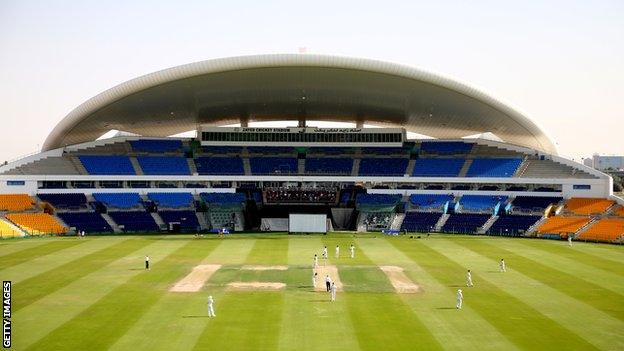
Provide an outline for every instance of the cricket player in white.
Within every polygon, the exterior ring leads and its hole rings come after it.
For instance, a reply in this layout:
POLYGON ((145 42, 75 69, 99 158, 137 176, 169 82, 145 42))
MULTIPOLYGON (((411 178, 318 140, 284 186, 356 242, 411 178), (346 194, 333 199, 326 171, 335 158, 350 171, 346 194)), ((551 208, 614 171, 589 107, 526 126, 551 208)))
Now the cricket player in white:
POLYGON ((456 301, 456 309, 462 309, 463 295, 462 290, 460 289, 457 290, 456 301))
POLYGON ((325 279, 326 285, 326 291, 329 292, 330 292, 332 281, 329 275, 327 275, 325 279))
POLYGON ((572 235, 568 235, 568 245, 571 246, 572 246, 572 235))
POLYGON ((146 255, 145 258, 145 269, 148 270, 150 269, 149 264, 150 259, 148 255, 146 255))
POLYGON ((318 258, 317 254, 315 254, 313 260, 313 266, 315 269, 318 265, 318 258))
POLYGON ((340 254, 340 249, 338 245, 337 245, 335 249, 335 257, 338 258, 339 258, 340 254))
POLYGON ((337 289, 335 284, 333 281, 331 284, 331 289, 330 287, 331 293, 331 300, 332 302, 336 300, 336 293, 337 289))
POLYGON ((208 316, 211 317, 216 317, 216 315, 214 311, 214 301, 212 296, 211 294, 208 298, 207 302, 208 312, 208 316))
POLYGON ((471 287, 473 287, 473 284, 471 275, 471 271, 469 270, 467 271, 466 280, 466 286, 471 287))
POLYGON ((312 284, 314 289, 316 289, 317 284, 316 281, 317 276, 317 272, 314 272, 313 270, 312 280, 312 284))
POLYGON ((328 259, 328 251, 326 245, 323 249, 322 255, 323 257, 323 259, 328 259))
POLYGON ((504 259, 501 259, 499 266, 500 267, 500 271, 502 272, 506 272, 506 265, 504 259))
POLYGON ((353 258, 354 258, 355 252, 355 247, 352 243, 350 246, 350 257, 353 258))

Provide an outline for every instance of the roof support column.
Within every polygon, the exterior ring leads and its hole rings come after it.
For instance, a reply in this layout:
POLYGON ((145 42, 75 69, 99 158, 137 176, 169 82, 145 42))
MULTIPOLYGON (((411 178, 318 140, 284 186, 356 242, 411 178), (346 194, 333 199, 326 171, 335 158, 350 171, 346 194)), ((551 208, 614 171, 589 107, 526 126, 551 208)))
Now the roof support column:
POLYGON ((241 115, 240 119, 240 123, 241 127, 245 127, 244 128, 248 127, 250 116, 248 115, 241 115))
POLYGON ((306 126, 306 120, 305 116, 300 116, 298 120, 298 127, 301 128, 305 128, 306 126))

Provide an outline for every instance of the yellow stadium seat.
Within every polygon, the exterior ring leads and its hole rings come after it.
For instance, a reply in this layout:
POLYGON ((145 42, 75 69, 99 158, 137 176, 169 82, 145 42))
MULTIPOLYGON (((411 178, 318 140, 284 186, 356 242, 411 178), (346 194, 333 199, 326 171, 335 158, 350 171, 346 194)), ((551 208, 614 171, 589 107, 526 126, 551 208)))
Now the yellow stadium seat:
POLYGON ((2 219, 0 219, 0 237, 3 238, 18 237, 23 236, 22 232, 17 230, 11 225, 9 223, 2 219))
POLYGON ((6 216, 10 221, 14 223, 27 232, 32 235, 49 234, 64 234, 69 230, 63 226, 57 221, 55 217, 45 213, 13 213, 6 216))
POLYGON ((22 211, 33 208, 34 202, 32 198, 26 194, 2 194, 0 197, 0 211, 22 211))
POLYGON ((596 222, 587 230, 579 235, 578 239, 592 240, 601 241, 605 241, 610 242, 615 240, 624 235, 624 219, 616 218, 603 218, 596 222))
POLYGON ((566 237, 570 234, 574 233, 589 222, 591 218, 585 217, 571 217, 555 216, 549 218, 538 228, 537 232, 540 234, 559 234, 564 237, 566 237))
POLYGON ((614 204, 614 201, 606 199, 596 198, 572 198, 568 200, 565 206, 566 210, 576 214, 582 215, 586 215, 598 213, 604 213, 608 208, 614 204))

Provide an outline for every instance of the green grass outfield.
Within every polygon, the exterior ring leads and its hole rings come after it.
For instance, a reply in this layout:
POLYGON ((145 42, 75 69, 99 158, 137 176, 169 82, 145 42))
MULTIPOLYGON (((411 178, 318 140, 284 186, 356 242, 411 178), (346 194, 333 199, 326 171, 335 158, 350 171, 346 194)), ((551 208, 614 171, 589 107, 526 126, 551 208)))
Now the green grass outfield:
POLYGON ((181 236, 123 236, 76 238, 37 238, 0 241, 0 279, 13 281, 13 350, 255 350, 515 350, 624 350, 624 247, 603 244, 575 243, 573 247, 558 241, 487 237, 434 235, 425 239, 344 234, 304 236, 241 234, 225 238, 181 236), (311 292, 311 258, 324 245, 329 247, 329 263, 337 266, 345 291, 340 293, 332 304, 327 293, 311 292), (198 264, 223 264, 198 293, 174 293, 167 290, 198 264), (397 294, 379 265, 393 265, 403 267, 407 276, 423 290, 415 294, 397 294), (232 291, 225 286, 231 281, 268 281, 285 283, 287 288, 277 291, 232 291), (238 269, 244 264, 289 265, 286 271, 244 271, 238 269), (210 294, 214 295, 217 318, 206 317, 206 298, 210 294), (455 294, 458 287, 464 290, 464 309, 455 310, 455 294), (474 288, 464 288, 466 268, 473 270, 474 288), (151 256, 152 270, 144 271, 142 261, 147 253, 151 256), (506 258, 508 273, 498 272, 499 258, 506 258), (356 259, 346 257, 350 243, 357 246, 356 259), (334 246, 341 245, 343 258, 333 259, 334 246))

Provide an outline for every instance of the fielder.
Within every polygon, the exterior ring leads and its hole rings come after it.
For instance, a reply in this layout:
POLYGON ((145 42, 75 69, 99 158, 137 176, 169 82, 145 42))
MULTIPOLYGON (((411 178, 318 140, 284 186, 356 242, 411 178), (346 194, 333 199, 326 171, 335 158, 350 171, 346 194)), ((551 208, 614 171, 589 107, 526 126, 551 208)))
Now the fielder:
POLYGON ((355 252, 355 247, 352 243, 350 246, 350 257, 353 258, 354 258, 355 252))
POLYGON ((145 269, 148 270, 150 269, 149 264, 150 259, 148 255, 146 255, 145 258, 145 269))
POLYGON ((457 290, 456 301, 456 309, 462 309, 463 298, 463 294, 461 289, 459 289, 457 290))
POLYGON ((506 272, 506 265, 504 259, 501 258, 501 260, 499 266, 501 272, 506 272))
POLYGON ((318 258, 317 254, 315 254, 313 260, 313 266, 315 269, 318 265, 318 258))
POLYGON ((568 235, 568 245, 571 246, 572 246, 572 235, 568 235))
POLYGON ((329 275, 327 275, 325 279, 326 285, 326 291, 329 292, 330 292, 332 281, 329 275))
POLYGON ((314 272, 313 270, 312 283, 313 287, 315 290, 317 285, 316 281, 317 277, 317 272, 314 272))
POLYGON ((339 258, 340 254, 340 249, 338 245, 337 245, 335 249, 335 257, 338 258, 339 258))
POLYGON ((469 287, 473 287, 472 276, 471 278, 471 273, 470 268, 467 272, 466 279, 466 286, 469 287))
POLYGON ((336 283, 332 282, 330 290, 331 292, 331 300, 332 302, 336 300, 336 293, 337 289, 335 284, 336 283))
POLYGON ((328 251, 326 246, 324 246, 322 254, 323 258, 324 259, 328 259, 328 251))
POLYGON ((211 317, 216 317, 216 315, 214 311, 214 301, 212 296, 211 294, 208 298, 207 302, 208 312, 208 316, 211 317))

